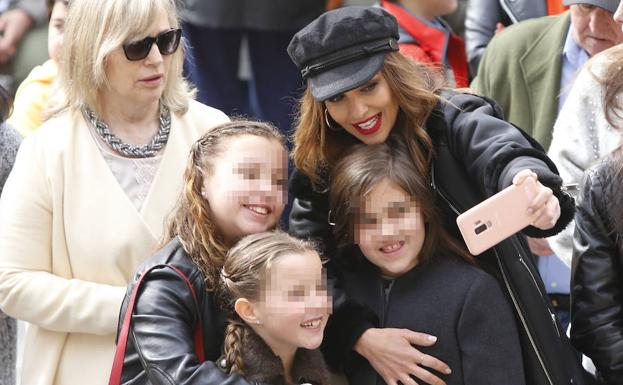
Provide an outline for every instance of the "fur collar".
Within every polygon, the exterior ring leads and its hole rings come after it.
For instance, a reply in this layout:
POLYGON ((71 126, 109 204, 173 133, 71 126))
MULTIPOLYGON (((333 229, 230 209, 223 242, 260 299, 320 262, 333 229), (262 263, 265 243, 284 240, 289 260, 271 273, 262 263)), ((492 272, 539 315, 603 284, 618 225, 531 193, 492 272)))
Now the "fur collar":
MULTIPOLYGON (((263 383, 269 383, 273 385, 287 385, 284 375, 282 363, 280 358, 274 354, 270 348, 252 329, 245 327, 245 331, 242 343, 243 349, 243 359, 245 367, 243 377, 250 381, 255 381, 263 383)), ((319 349, 310 350, 299 348, 296 353, 292 370, 293 378, 296 384, 329 385, 329 373, 326 364, 319 349)))

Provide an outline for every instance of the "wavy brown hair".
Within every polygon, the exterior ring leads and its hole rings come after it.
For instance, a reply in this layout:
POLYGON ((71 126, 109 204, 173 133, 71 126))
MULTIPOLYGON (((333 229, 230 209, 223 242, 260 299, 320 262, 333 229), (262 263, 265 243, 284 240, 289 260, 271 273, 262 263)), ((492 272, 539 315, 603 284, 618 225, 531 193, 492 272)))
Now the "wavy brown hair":
POLYGON ((277 141, 286 150, 284 138, 276 128, 266 123, 238 120, 219 125, 211 129, 195 142, 191 150, 184 176, 184 184, 183 191, 167 230, 163 244, 177 236, 185 250, 204 275, 208 291, 218 290, 219 275, 227 248, 217 223, 213 222, 209 202, 201 195, 204 179, 213 172, 214 164, 224 152, 231 149, 230 141, 237 137, 246 135, 257 136, 277 141))
MULTIPOLYGON (((428 170, 433 153, 432 141, 425 128, 426 121, 439 99, 437 94, 444 86, 443 77, 436 71, 425 65, 408 58, 397 52, 388 52, 380 72, 387 82, 392 93, 399 105, 399 112, 394 129, 398 128, 408 144, 409 151, 418 171, 425 175, 428 170)), ((312 181, 315 188, 322 189, 328 186, 321 186, 320 170, 333 167, 345 149, 359 141, 344 130, 335 131, 328 128, 324 118, 324 103, 315 100, 308 89, 300 100, 296 128, 293 137, 294 147, 292 155, 295 166, 312 181)))
POLYGON ((295 238, 281 231, 276 231, 250 235, 246 236, 230 249, 226 256, 221 275, 221 292, 223 306, 231 320, 226 329, 224 346, 226 369, 231 373, 237 373, 244 375, 244 363, 242 355, 242 346, 246 335, 253 332, 237 314, 234 309, 235 301, 240 298, 245 298, 253 302, 261 300, 261 292, 266 289, 267 278, 273 263, 284 255, 305 253, 312 252, 317 254, 314 244, 308 241, 295 238))
POLYGON ((623 103, 618 95, 623 95, 623 47, 617 46, 605 52, 609 57, 609 63, 604 74, 600 77, 595 76, 603 88, 602 101, 604 114, 608 123, 613 127, 619 130, 623 129, 619 124, 623 119, 623 103))
MULTIPOLYGON (((424 262, 441 251, 459 256, 468 262, 474 264, 474 258, 463 249, 444 229, 441 217, 437 210, 433 191, 424 175, 413 164, 406 144, 399 135, 392 134, 384 143, 372 145, 359 144, 352 146, 335 166, 333 170, 329 196, 331 208, 335 222, 334 233, 338 247, 344 248, 355 244, 355 233, 365 198, 377 184, 386 179, 396 184, 416 201, 425 223, 426 235, 418 260, 424 262)), ((352 254, 345 257, 352 258, 352 254)))

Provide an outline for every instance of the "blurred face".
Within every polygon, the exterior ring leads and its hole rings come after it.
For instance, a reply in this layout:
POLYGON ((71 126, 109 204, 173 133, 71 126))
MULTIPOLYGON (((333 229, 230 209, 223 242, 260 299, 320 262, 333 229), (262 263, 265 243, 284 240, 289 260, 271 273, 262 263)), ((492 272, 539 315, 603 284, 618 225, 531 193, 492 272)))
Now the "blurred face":
MULTIPOLYGON (((154 43, 147 56, 143 60, 132 61, 128 60, 121 46, 110 53, 106 60, 105 71, 111 87, 106 87, 101 91, 104 101, 111 98, 117 101, 123 101, 127 104, 141 106, 157 103, 162 95, 171 63, 172 55, 162 55, 154 43)), ((165 12, 161 12, 150 28, 141 39, 148 36, 155 37, 162 32, 172 29, 165 12)))
POLYGON ((212 213, 212 217, 228 244, 232 245, 245 235, 261 232, 274 228, 284 209, 287 178, 287 153, 278 141, 252 135, 243 135, 226 139, 222 144, 224 151, 217 159, 212 160, 213 170, 204 180, 203 193, 209 203, 212 213))
POLYGON ((576 42, 591 56, 619 44, 623 43, 623 32, 621 28, 622 25, 620 21, 616 21, 612 14, 604 9, 593 5, 578 4, 570 6, 573 32, 573 36, 576 42))
POLYGON ((447 15, 455 11, 458 5, 457 0, 399 0, 398 2, 413 13, 426 19, 430 20, 436 17, 447 15))
POLYGON ((397 185, 387 179, 383 179, 370 192, 364 199, 362 210, 359 214, 359 219, 355 226, 356 242, 362 252, 369 261, 378 267, 382 274, 387 277, 396 278, 406 273, 416 266, 425 237, 425 228, 422 214, 413 198, 397 185))
POLYGON ((338 95, 325 101, 325 105, 331 118, 340 126, 350 134, 366 144, 374 144, 383 143, 389 135, 395 123, 399 109, 398 103, 385 79, 381 74, 377 73, 369 82, 355 89, 338 95))
POLYGON ((48 52, 51 59, 55 61, 58 61, 63 40, 64 30, 68 9, 67 5, 62 1, 56 1, 53 6, 50 20, 48 28, 48 52))
POLYGON ((260 324, 251 325, 254 329, 272 349, 275 353, 283 357, 293 353, 298 348, 315 349, 319 347, 323 338, 323 334, 331 309, 331 305, 326 288, 326 279, 319 255, 313 251, 304 253, 284 255, 275 260, 270 270, 265 290, 259 302, 254 304, 254 312, 260 324))

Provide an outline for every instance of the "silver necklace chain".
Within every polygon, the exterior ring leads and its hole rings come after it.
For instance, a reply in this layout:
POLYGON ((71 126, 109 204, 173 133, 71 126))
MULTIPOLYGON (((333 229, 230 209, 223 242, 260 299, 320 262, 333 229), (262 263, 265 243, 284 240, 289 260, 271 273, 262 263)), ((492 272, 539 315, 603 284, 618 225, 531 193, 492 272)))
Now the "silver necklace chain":
POLYGON ((159 121, 160 125, 158 130, 152 139, 150 143, 142 146, 137 146, 123 142, 120 138, 110 131, 109 127, 102 121, 98 119, 94 112, 86 106, 83 111, 86 118, 91 124, 102 139, 107 143, 109 147, 122 156, 130 158, 145 158, 155 156, 167 143, 169 136, 171 124, 171 115, 169 109, 165 106, 161 104, 159 121))

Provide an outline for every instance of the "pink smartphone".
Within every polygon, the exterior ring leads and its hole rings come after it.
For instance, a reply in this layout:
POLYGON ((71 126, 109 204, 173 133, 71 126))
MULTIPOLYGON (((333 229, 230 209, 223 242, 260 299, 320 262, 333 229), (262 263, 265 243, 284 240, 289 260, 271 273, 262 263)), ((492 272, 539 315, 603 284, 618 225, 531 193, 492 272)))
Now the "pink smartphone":
POLYGON ((531 223, 531 218, 526 211, 538 192, 538 187, 535 180, 527 177, 519 186, 512 185, 489 198, 458 216, 456 221, 467 246, 471 254, 477 255, 494 246, 503 240, 527 227, 531 223))

